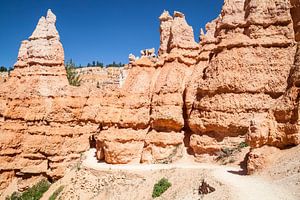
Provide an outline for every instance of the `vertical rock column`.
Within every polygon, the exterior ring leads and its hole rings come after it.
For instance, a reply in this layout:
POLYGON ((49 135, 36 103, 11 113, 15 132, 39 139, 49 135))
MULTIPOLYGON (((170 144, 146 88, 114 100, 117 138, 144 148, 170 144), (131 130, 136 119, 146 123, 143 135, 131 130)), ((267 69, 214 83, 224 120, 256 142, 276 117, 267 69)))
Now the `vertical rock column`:
POLYGON ((159 63, 158 68, 160 72, 155 82, 154 87, 151 104, 150 121, 151 131, 147 134, 142 158, 142 162, 153 163, 167 163, 173 161, 182 155, 185 123, 184 112, 184 96, 186 85, 187 84, 197 57, 199 48, 198 44, 194 41, 194 36, 192 27, 188 25, 183 14, 175 11, 173 17, 170 16, 168 12, 165 11, 160 17, 161 26, 161 44, 159 54, 159 63))

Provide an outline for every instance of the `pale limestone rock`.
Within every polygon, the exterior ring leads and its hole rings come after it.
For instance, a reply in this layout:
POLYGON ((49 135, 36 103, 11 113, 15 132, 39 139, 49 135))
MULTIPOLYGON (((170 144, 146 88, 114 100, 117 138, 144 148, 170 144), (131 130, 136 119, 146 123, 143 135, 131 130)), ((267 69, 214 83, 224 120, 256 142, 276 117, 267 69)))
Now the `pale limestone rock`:
POLYGON ((56 16, 52 13, 53 12, 49 9, 46 17, 41 17, 38 23, 36 28, 33 33, 29 38, 29 40, 34 40, 43 38, 44 39, 48 39, 55 38, 59 39, 59 35, 55 25, 56 21, 56 16))

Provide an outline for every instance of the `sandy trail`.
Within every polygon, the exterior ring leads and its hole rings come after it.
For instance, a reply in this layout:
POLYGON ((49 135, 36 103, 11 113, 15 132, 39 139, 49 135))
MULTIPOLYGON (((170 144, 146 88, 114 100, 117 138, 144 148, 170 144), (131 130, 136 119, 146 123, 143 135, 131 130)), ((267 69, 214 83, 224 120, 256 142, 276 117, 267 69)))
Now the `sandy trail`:
POLYGON ((213 176, 222 183, 227 185, 230 189, 233 194, 232 196, 237 200, 241 199, 246 200, 292 200, 297 199, 292 196, 290 192, 272 183, 271 181, 263 179, 259 177, 251 176, 245 176, 234 173, 239 171, 237 170, 232 171, 221 168, 218 168, 213 171, 213 176))
POLYGON ((238 200, 242 199, 245 200, 292 200, 297 199, 292 196, 290 192, 284 189, 273 183, 269 180, 254 176, 247 176, 239 175, 240 168, 236 167, 220 166, 216 165, 204 164, 193 162, 186 160, 168 165, 164 164, 139 164, 117 165, 112 165, 104 163, 100 163, 96 160, 95 155, 95 149, 91 149, 90 151, 86 152, 85 156, 86 158, 82 164, 84 167, 96 170, 100 170, 104 171, 106 170, 115 171, 113 170, 122 171, 134 172, 151 171, 159 170, 178 169, 192 169, 207 170, 210 172, 210 176, 226 186, 229 189, 231 198, 229 199, 238 200))

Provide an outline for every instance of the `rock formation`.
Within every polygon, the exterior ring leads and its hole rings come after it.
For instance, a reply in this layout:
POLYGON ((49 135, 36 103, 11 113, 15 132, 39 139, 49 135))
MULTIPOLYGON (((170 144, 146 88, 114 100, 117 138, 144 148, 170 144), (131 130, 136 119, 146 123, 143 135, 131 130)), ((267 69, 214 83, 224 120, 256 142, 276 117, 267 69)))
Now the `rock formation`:
MULTIPOLYGON (((126 163, 135 162, 160 163, 171 162, 182 155, 184 134, 183 130, 184 126, 184 121, 183 108, 184 102, 183 95, 187 80, 192 71, 192 67, 183 62, 184 58, 190 58, 195 60, 193 52, 198 50, 198 46, 194 41, 194 35, 191 27, 187 25, 183 13, 175 12, 174 17, 168 16, 173 19, 169 29, 161 31, 165 32, 169 31, 170 38, 164 38, 162 43, 168 42, 169 50, 171 53, 166 52, 158 58, 153 56, 153 50, 143 51, 140 59, 131 59, 128 75, 124 85, 121 91, 119 100, 123 106, 119 114, 120 118, 115 125, 119 128, 113 127, 100 131, 96 139, 97 140, 98 158, 104 159, 107 163, 126 163), (190 48, 189 44, 196 44, 190 48), (184 42, 180 42, 183 38, 184 42)), ((161 16, 161 27, 165 22, 165 18, 161 16)))
POLYGON ((115 90, 121 87, 121 84, 122 80, 126 78, 125 71, 124 67, 107 67, 103 68, 99 67, 85 67, 81 68, 78 68, 74 70, 79 74, 81 80, 80 85, 86 87, 93 88, 97 88, 105 90, 110 90, 108 89, 115 90))
POLYGON ((89 91, 83 89, 79 92, 74 88, 69 86, 64 65, 64 53, 55 24, 56 18, 54 14, 49 10, 46 17, 41 18, 35 30, 28 40, 22 42, 17 61, 9 79, 1 85, 0 96, 0 160, 1 164, 0 171, 0 189, 6 186, 13 177, 32 177, 42 175, 55 179, 61 177, 68 166, 80 158, 80 153, 88 149, 89 145, 88 136, 97 130, 98 126, 83 123, 79 121, 74 123, 74 119, 79 119, 89 91))
POLYGON ((0 72, 0 84, 3 83, 4 83, 8 80, 9 74, 9 72, 0 72))
POLYGON ((141 58, 130 55, 130 62, 126 68, 126 80, 122 83, 122 87, 111 90, 94 87, 75 87, 68 85, 64 63, 64 52, 55 26, 56 16, 49 10, 47 16, 40 19, 35 31, 29 39, 22 42, 15 68, 8 80, 0 85, 0 189, 4 188, 14 177, 29 178, 42 175, 52 179, 57 179, 63 176, 66 170, 79 161, 81 153, 92 147, 96 147, 98 159, 113 164, 140 163, 170 163, 180 158, 186 148, 192 149, 196 157, 201 158, 210 155, 213 159, 223 147, 231 147, 245 140, 252 147, 248 161, 250 172, 261 167, 259 157, 266 158, 256 149, 268 145, 281 148, 300 144, 299 119, 299 69, 300 65, 299 26, 299 1, 293 0, 225 0, 220 16, 206 25, 206 33, 202 30, 200 34, 200 44, 195 43, 192 27, 188 25, 183 14, 175 11, 173 17, 165 10, 160 17, 160 46, 157 58, 153 50, 143 51, 141 58))
POLYGON ((195 135, 196 134, 201 136, 192 136, 191 139, 196 146, 191 146, 195 150, 209 147, 219 141, 221 147, 223 142, 227 138, 245 135, 248 131, 249 126, 255 118, 260 121, 268 116, 268 112, 277 101, 286 91, 291 70, 294 64, 294 59, 296 48, 292 17, 291 18, 289 1, 258 1, 226 0, 220 16, 210 24, 207 25, 207 35, 202 35, 201 49, 198 67, 193 73, 191 83, 188 89, 188 96, 189 126, 195 135), (203 141, 208 141, 207 136, 211 138, 211 145, 203 141), (190 103, 194 97, 193 105, 190 103), (204 144, 206 146, 198 147, 204 144), (195 84, 194 80, 198 80, 195 84))

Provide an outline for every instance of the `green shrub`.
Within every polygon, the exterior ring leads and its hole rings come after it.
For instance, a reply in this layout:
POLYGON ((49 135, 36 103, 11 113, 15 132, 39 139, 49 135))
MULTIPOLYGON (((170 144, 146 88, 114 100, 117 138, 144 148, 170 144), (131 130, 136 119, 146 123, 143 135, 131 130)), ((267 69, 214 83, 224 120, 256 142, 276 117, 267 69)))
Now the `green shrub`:
POLYGON ((21 193, 14 192, 10 197, 6 197, 6 200, 39 200, 45 192, 49 189, 50 185, 50 183, 46 180, 42 180, 27 190, 25 192, 21 193))
POLYGON ((152 196, 154 198, 161 196, 161 194, 163 194, 170 186, 171 188, 171 184, 166 178, 162 178, 159 182, 154 185, 152 196))
POLYGON ((56 199, 61 192, 63 191, 64 187, 65 186, 60 186, 51 196, 49 199, 50 200, 56 200, 56 199))
POLYGON ((67 75, 67 78, 70 85, 75 86, 80 86, 81 82, 81 78, 79 74, 77 73, 75 69, 76 69, 74 62, 71 60, 67 62, 66 62, 65 66, 67 75))
POLYGON ((249 146, 246 142, 241 142, 238 147, 241 148, 239 149, 245 148, 249 146))

